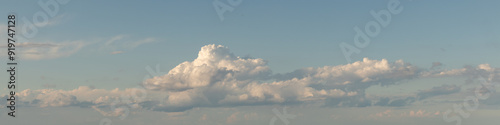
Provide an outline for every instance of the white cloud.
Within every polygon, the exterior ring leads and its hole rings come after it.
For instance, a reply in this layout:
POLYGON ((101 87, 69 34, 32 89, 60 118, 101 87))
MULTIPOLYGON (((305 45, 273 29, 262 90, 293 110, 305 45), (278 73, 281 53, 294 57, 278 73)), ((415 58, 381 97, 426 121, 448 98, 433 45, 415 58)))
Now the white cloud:
MULTIPOLYGON (((394 97, 378 97, 378 102, 371 102, 377 98, 366 97, 365 92, 368 87, 379 85, 386 86, 395 84, 402 80, 417 78, 463 76, 474 78, 479 75, 488 76, 488 81, 495 81, 498 77, 498 69, 486 64, 482 64, 476 67, 467 66, 462 69, 424 71, 401 60, 390 62, 384 59, 378 60, 371 60, 367 58, 350 64, 334 66, 327 66, 316 68, 303 68, 287 74, 273 74, 265 60, 258 58, 244 58, 236 56, 226 47, 219 45, 208 45, 201 48, 197 58, 192 61, 183 62, 171 70, 166 74, 143 81, 142 85, 146 88, 158 91, 147 91, 147 99, 122 100, 143 89, 137 88, 105 90, 83 86, 73 90, 56 90, 52 89, 26 90, 20 92, 19 97, 24 101, 34 106, 44 107, 93 105, 97 108, 109 106, 115 103, 129 104, 135 108, 141 108, 158 111, 175 112, 181 112, 196 107, 215 107, 276 104, 285 104, 311 102, 322 103, 326 106, 404 106, 420 100, 434 96, 452 94, 460 91, 460 87, 455 85, 445 85, 417 92, 414 96, 393 98, 394 97)), ((117 111, 104 112, 103 110, 96 110, 107 115, 116 113, 117 111)), ((31 46, 54 46, 51 44, 35 44, 31 46)))
MULTIPOLYGON (((16 44, 16 57, 25 60, 33 60, 52 59, 56 58, 67 57, 74 54, 79 51, 88 44, 82 41, 74 41, 70 42, 21 42, 16 44)), ((5 56, 7 55, 5 51, 1 52, 0 51, 1 56, 5 56)), ((3 44, 0 48, 7 48, 7 46, 3 44)))
POLYGON ((16 47, 20 48, 20 58, 30 60, 50 59, 63 57, 67 57, 81 50, 86 45, 84 42, 80 41, 77 41, 73 42, 65 42, 61 43, 47 42, 43 43, 27 42, 18 43, 16 47))
POLYGON ((96 106, 92 106, 93 109, 97 111, 102 115, 105 116, 109 116, 116 117, 121 115, 125 113, 126 113, 127 109, 128 111, 129 109, 122 107, 115 108, 115 110, 107 112, 108 111, 104 111, 96 106))
POLYGON ((207 114, 203 114, 200 118, 200 121, 206 121, 208 118, 207 114))

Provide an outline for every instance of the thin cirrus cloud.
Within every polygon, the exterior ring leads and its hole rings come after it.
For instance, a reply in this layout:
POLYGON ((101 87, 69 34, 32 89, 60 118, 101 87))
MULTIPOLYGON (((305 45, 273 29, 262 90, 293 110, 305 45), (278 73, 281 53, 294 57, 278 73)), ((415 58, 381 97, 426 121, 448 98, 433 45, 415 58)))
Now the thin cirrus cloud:
MULTIPOLYGON (((461 69, 441 70, 428 70, 419 68, 401 60, 390 62, 384 59, 380 60, 373 60, 366 58, 360 61, 344 65, 299 69, 291 73, 279 74, 273 74, 266 61, 259 58, 244 58, 234 55, 228 48, 221 45, 206 45, 200 50, 197 58, 192 61, 183 62, 162 76, 158 76, 143 81, 142 86, 148 89, 148 99, 132 100, 134 108, 142 108, 156 111, 175 112, 182 112, 195 107, 225 107, 259 105, 313 103, 321 103, 325 106, 332 107, 396 106, 406 106, 420 100, 461 92, 461 87, 454 85, 444 85, 416 92, 411 96, 401 98, 385 97, 366 97, 365 90, 372 86, 389 86, 394 85, 403 80, 442 77, 454 77, 458 76, 468 78, 486 77, 490 82, 497 82, 500 69, 491 67, 487 64, 481 64, 476 67, 468 66, 461 69)), ((83 86, 73 90, 56 90, 52 89, 30 90, 24 90, 18 95, 28 104, 32 106, 48 107, 69 106, 92 107, 98 111, 108 115, 115 114, 121 111, 112 111, 106 112, 99 108, 110 107, 114 100, 118 100, 125 95, 129 95, 138 89, 134 88, 122 90, 116 89, 112 90, 98 89, 83 86)))
POLYGON ((400 112, 402 111, 387 110, 373 114, 369 115, 369 118, 377 119, 382 118, 395 118, 414 117, 418 117, 425 118, 434 117, 436 118, 441 117, 441 111, 428 111, 420 109, 418 110, 414 110, 406 111, 400 112))

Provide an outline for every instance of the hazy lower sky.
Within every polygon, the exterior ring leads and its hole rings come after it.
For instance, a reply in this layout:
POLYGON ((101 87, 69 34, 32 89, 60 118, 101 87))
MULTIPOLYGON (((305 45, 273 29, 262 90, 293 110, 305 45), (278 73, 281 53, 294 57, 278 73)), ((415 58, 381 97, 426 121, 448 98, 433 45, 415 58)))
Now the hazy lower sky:
MULTIPOLYGON (((38 0, 34 1, 3 1, 0 7, 4 17, 0 24, 0 37, 5 40, 7 36, 7 15, 16 14, 17 56, 19 60, 17 79, 17 115, 15 119, 7 115, 8 108, 1 109, 0 121, 11 124, 84 125, 114 124, 135 125, 177 124, 196 125, 200 124, 215 125, 235 124, 239 125, 274 124, 302 125, 307 124, 385 125, 414 124, 444 125, 467 124, 495 125, 500 122, 500 95, 494 93, 500 80, 500 61, 497 55, 500 51, 500 1, 492 0, 475 1, 431 0, 330 0, 310 1, 288 0, 216 0, 194 1, 179 0, 155 1, 38 0)), ((10 90, 6 87, 0 88, 1 104, 5 108, 7 95, 10 90)), ((7 63, 6 44, 2 44, 1 58, 7 63)), ((3 73, 2 81, 8 82, 9 73, 3 73)))

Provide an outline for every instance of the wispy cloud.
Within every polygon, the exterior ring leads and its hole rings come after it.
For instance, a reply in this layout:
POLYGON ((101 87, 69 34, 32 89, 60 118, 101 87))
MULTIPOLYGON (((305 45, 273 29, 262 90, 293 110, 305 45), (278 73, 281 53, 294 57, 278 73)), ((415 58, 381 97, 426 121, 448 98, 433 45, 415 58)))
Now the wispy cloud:
POLYGON ((102 44, 101 49, 106 50, 112 50, 114 52, 120 52, 122 53, 126 51, 124 50, 131 50, 142 45, 155 42, 158 41, 154 38, 147 38, 136 40, 131 40, 129 35, 118 35, 108 39, 102 44))
MULTIPOLYGON (((17 52, 18 57, 24 60, 32 60, 51 59, 65 57, 67 57, 74 54, 79 51, 88 44, 87 44, 83 41, 72 41, 70 42, 22 42, 17 44, 16 47, 18 51, 17 52)), ((1 48, 5 48, 8 46, 2 45, 4 46, 0 46, 1 48)), ((3 54, 1 55, 5 55, 7 54, 3 54)), ((4 53, 6 52, 1 52, 4 53)))

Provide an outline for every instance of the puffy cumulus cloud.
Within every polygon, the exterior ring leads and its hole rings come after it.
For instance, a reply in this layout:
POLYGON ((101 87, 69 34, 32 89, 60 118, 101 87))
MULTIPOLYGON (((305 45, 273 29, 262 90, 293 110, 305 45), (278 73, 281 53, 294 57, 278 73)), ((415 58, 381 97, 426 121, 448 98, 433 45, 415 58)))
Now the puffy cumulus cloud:
MULTIPOLYGON (((148 38, 138 39, 130 38, 125 35, 119 35, 114 37, 106 38, 96 38, 89 40, 83 40, 61 41, 31 41, 24 39, 18 40, 23 42, 21 42, 15 45, 20 50, 16 53, 20 59, 27 60, 38 60, 53 59, 67 57, 71 56, 81 51, 85 51, 85 47, 91 46, 100 50, 106 51, 110 51, 109 54, 113 55, 123 53, 130 50, 134 49, 142 45, 156 42, 157 40, 154 38, 148 38), (97 47, 94 46, 101 46, 97 47)), ((0 51, 0 56, 3 56, 7 55, 7 51, 0 51)), ((6 44, 4 45, 0 45, 0 48, 9 48, 6 44)), ((5 25, 0 25, 0 28, 5 27, 5 25)), ((5 34, 3 32, 0 37, 5 34)))
POLYGON ((101 109, 96 106, 93 106, 91 107, 102 115, 105 116, 110 116, 115 117, 120 116, 125 113, 130 111, 129 110, 129 109, 122 107, 115 108, 115 110, 109 111, 105 111, 101 109))
MULTIPOLYGON (((418 78, 432 78, 451 77, 455 77, 466 78, 465 82, 468 84, 474 83, 480 85, 482 84, 483 88, 479 89, 479 93, 487 93, 491 91, 495 91, 494 87, 499 85, 498 82, 500 82, 500 69, 492 67, 488 64, 481 64, 474 67, 469 65, 463 67, 459 69, 441 69, 431 68, 431 70, 423 71, 419 72, 418 78)), ((423 90, 418 91, 415 95, 397 99, 392 99, 388 97, 383 97, 374 105, 381 106, 405 106, 410 104, 416 101, 425 99, 436 96, 444 95, 448 95, 461 92, 462 87, 455 85, 446 85, 437 86, 429 89, 423 90)), ((500 101, 490 98, 484 101, 487 104, 498 105, 500 101)), ((463 92, 466 93, 474 94, 475 88, 471 89, 472 88, 466 89, 470 92, 463 92)), ((437 64, 433 63, 435 65, 442 65, 441 63, 437 64)), ((492 94, 492 96, 497 96, 494 94, 492 94)))
MULTIPOLYGON (((198 56, 194 61, 181 63, 164 75, 145 80, 142 84, 148 89, 164 91, 168 92, 168 96, 163 104, 160 104, 152 110, 173 111, 181 111, 195 107, 231 106, 244 105, 269 104, 300 103, 307 101, 322 101, 326 100, 325 104, 339 106, 367 106, 371 105, 371 101, 365 98, 364 92, 366 88, 375 85, 391 85, 400 80, 409 79, 413 78, 417 76, 417 68, 400 60, 394 62, 390 62, 384 59, 380 60, 371 60, 367 58, 351 64, 336 66, 328 66, 316 68, 306 68, 297 70, 291 73, 283 74, 273 74, 268 66, 266 61, 262 59, 244 58, 239 57, 230 52, 228 48, 221 45, 205 45, 199 52, 198 56)), ((155 102, 147 102, 142 105, 148 105, 155 104, 155 102)))
POLYGON ((198 55, 198 58, 191 62, 183 62, 171 70, 165 75, 146 80, 143 85, 151 89, 158 89, 176 91, 181 91, 189 89, 213 86, 217 83, 226 83, 230 86, 245 86, 246 82, 230 82, 233 81, 258 80, 268 78, 271 72, 266 62, 262 59, 246 59, 238 57, 228 51, 229 49, 221 45, 208 45, 201 48, 201 50, 198 55))
MULTIPOLYGON (((5 35, 7 31, 8 30, 2 30, 0 31, 0 35, 1 37, 5 36, 5 35)), ((0 24, 0 28, 3 29, 7 29, 8 28, 7 25, 3 24, 0 24)))

